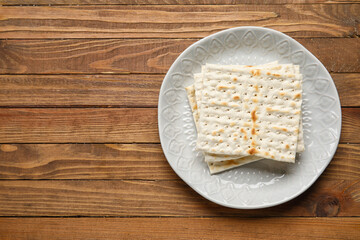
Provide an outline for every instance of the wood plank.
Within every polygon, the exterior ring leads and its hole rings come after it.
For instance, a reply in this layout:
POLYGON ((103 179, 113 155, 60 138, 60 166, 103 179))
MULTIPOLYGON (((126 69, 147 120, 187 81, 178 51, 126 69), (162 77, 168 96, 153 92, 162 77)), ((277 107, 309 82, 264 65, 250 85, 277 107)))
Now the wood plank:
MULTIPOLYGON (((2 144, 0 147, 0 179, 110 179, 140 179, 151 180, 178 179, 166 160, 159 144, 14 144, 2 144)), ((341 164, 344 168, 343 173, 353 174, 353 168, 357 166, 357 162, 353 163, 351 168, 347 168, 341 164)), ((344 162, 349 162, 345 159, 344 162)))
MULTIPOLYGON (((85 106, 90 107, 94 106, 119 107, 157 107, 159 91, 165 75, 144 75, 130 74, 128 75, 0 75, 0 106, 13 107, 78 107, 85 106)), ((355 107, 360 106, 360 86, 358 82, 360 79, 360 73, 345 73, 337 74, 333 73, 332 75, 338 90, 342 106, 355 107)))
POLYGON ((324 0, 268 0, 264 1, 260 0, 0 0, 0 4, 4 6, 14 6, 18 5, 22 6, 43 5, 49 6, 74 5, 216 5, 220 5, 249 4, 310 4, 317 4, 321 3, 325 4, 344 3, 356 3, 360 0, 330 0, 332 1, 324 0))
POLYGON ((264 5, 252 5, 242 4, 233 6, 203 6, 199 5, 187 6, 183 5, 175 6, 168 6, 164 5, 154 6, 130 5, 106 6, 86 6, 52 7, 45 6, 37 7, 1 7, 0 12, 1 17, 0 26, 0 38, 129 38, 192 38, 203 37, 220 30, 234 27, 251 25, 269 27, 286 33, 295 37, 343 37, 356 36, 359 31, 359 18, 360 4, 314 4, 264 5))
POLYGON ((315 216, 319 217, 334 216, 360 216, 360 180, 329 180, 321 177, 311 188, 299 197, 284 204, 272 208, 252 210, 236 210, 220 206, 205 199, 195 192, 181 180, 146 181, 134 180, 33 180, 0 180, 0 216, 212 216, 216 217, 223 216, 315 216))
POLYGON ((65 218, 0 218, 0 237, 3 239, 52 239, 56 240, 69 239, 142 239, 146 240, 151 239, 201 239, 205 240, 224 239, 303 239, 355 239, 359 237, 359 230, 360 218, 65 218), (284 226, 289 226, 285 229, 284 230, 284 226))
POLYGON ((295 39, 297 40, 323 63, 329 72, 360 72, 360 38, 358 38, 354 42, 349 39, 345 40, 345 38, 342 43, 347 44, 354 44, 345 49, 341 46, 337 46, 341 42, 334 39, 326 39, 324 42, 327 44, 323 45, 320 39, 315 39, 313 38, 308 40, 302 39, 295 39), (356 62, 348 64, 346 58, 350 58, 351 60, 356 62), (359 67, 355 67, 356 64, 359 67), (337 64, 334 62, 338 62, 337 64))
POLYGON ((340 180, 341 179, 345 180, 356 181, 360 179, 360 170, 359 172, 360 164, 360 145, 350 144, 339 144, 338 148, 331 162, 324 172, 321 177, 329 180, 336 179, 340 180))
POLYGON ((0 142, 45 143, 74 142, 78 143, 115 142, 119 143, 144 142, 159 142, 157 123, 157 109, 127 108, 110 109, 102 108, 90 109, 68 108, 55 108, 53 109, 0 109, 0 142))
MULTIPOLYGON (((130 143, 134 142, 141 143, 159 143, 157 123, 157 109, 147 108, 114 108, 110 109, 106 108, 53 108, 55 109, 41 108, 2 108, 0 111, 0 143, 130 143)), ((342 126, 341 142, 352 143, 360 143, 360 136, 356 130, 360 128, 360 108, 342 108, 343 119, 342 126)))
POLYGON ((360 138, 356 136, 360 134, 358 133, 360 132, 356 131, 360 129, 360 108, 343 108, 342 111, 342 128, 340 142, 348 142, 348 143, 353 142, 360 143, 360 138))
MULTIPOLYGON (((165 75, 134 75, 129 75, 33 75, 0 75, 0 106, 18 106, 37 107, 72 106, 96 106, 119 107, 129 106, 134 107, 157 107, 159 92, 164 76, 165 75)), ((349 81, 352 82, 351 76, 349 81)))
POLYGON ((52 74, 71 73, 103 73, 107 74, 132 72, 137 73, 147 72, 152 73, 166 73, 170 66, 179 54, 195 41, 193 40, 177 40, 165 39, 137 40, 107 39, 69 39, 65 40, 2 40, 0 46, 0 54, 3 56, 0 61, 0 73, 52 74))
POLYGON ((339 94, 340 100, 342 106, 359 106, 360 104, 360 89, 358 89, 360 78, 360 73, 352 73, 348 74, 331 74, 332 77, 335 83, 337 90, 339 94))
MULTIPOLYGON (((177 5, 175 4, 182 5, 204 5, 223 4, 227 5, 227 4, 231 5, 236 4, 236 0, 0 0, 0 4, 7 6, 14 6, 19 5, 23 6, 38 5, 56 6, 67 5, 177 5)), ((317 0, 320 3, 325 1, 317 0)))
MULTIPOLYGON (((0 73, 5 74, 67 74, 71 73, 82 74, 86 73, 92 74, 137 73, 166 73, 171 65, 175 60, 185 49, 197 40, 175 39, 158 39, 136 40, 110 39, 78 39, 56 40, 43 40, 1 40, 0 43, 0 73)), ((360 46, 360 38, 319 38, 306 39, 296 38, 300 43, 310 51, 324 64, 328 71, 333 72, 360 72, 360 51, 356 51, 360 46)))
MULTIPOLYGON (((159 144, 2 144, 0 147, 0 179, 100 179, 122 179, 163 180, 177 180, 178 178, 167 162, 159 144)), ((360 179, 360 145, 346 144, 340 144, 335 155, 330 164, 322 175, 322 178, 329 180, 340 180, 355 181, 360 179)))

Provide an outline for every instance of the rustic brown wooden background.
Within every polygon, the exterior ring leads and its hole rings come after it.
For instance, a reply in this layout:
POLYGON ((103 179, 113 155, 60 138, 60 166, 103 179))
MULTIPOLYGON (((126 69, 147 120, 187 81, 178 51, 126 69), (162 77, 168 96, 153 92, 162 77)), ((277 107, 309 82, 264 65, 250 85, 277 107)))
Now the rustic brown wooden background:
POLYGON ((0 68, 0 239, 236 239, 240 238, 299 239, 360 239, 360 1, 342 0, 265 0, 214 0, 210 1, 176 0, 84 0, 0 0, 0 68), (315 55, 326 67, 333 77, 340 95, 343 114, 343 127, 339 148, 332 162, 317 182, 301 196, 280 206, 258 210, 236 210, 218 206, 201 197, 179 179, 167 163, 160 147, 157 126, 157 103, 159 90, 165 73, 179 54, 192 43, 203 37, 224 29, 246 25, 263 26, 279 30, 295 38, 315 55))

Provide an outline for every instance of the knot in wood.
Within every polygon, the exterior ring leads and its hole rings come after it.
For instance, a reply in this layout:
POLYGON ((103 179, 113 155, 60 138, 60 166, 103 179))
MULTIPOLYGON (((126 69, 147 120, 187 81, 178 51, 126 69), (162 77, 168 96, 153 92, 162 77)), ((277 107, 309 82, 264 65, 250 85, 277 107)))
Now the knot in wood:
POLYGON ((338 213, 340 209, 340 202, 337 197, 333 196, 321 196, 317 202, 316 206, 316 210, 315 212, 317 217, 328 217, 337 216, 338 213))

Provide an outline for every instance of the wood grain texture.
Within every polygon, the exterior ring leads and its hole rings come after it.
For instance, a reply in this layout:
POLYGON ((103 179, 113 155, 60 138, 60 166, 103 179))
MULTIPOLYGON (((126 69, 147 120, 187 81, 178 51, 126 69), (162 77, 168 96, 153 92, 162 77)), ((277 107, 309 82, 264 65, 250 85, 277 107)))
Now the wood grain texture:
MULTIPOLYGON (((80 5, 207 5, 222 4, 227 5, 227 4, 231 5, 236 4, 237 0, 0 0, 0 4, 6 6, 19 5, 23 6, 38 5, 49 5, 53 6, 64 5, 75 5, 73 4, 80 5)), ((318 2, 323 2, 320 0, 318 0, 318 2)), ((297 0, 293 1, 296 2, 297 0)))
POLYGON ((360 89, 358 89, 360 78, 360 73, 352 73, 350 74, 331 74, 332 77, 335 83, 340 98, 340 102, 342 106, 359 106, 360 104, 360 89))
MULTIPOLYGON (((110 179, 130 179, 163 180, 178 179, 164 157, 160 144, 15 144, 2 144, 0 147, 0 179, 110 179)), ((349 174, 353 169, 343 170, 349 174)), ((355 161, 352 166, 356 168, 357 164, 355 161)))
POLYGON ((355 182, 360 180, 360 146, 351 144, 339 144, 339 145, 333 159, 332 159, 330 164, 325 170, 322 175, 322 178, 330 180, 335 179, 339 179, 353 181, 355 182))
MULTIPOLYGON (((35 107, 72 106, 93 106, 122 107, 126 106, 139 107, 157 107, 160 88, 165 75, 134 75, 129 75, 40 75, 0 75, 0 106, 29 106, 35 107)), ((349 77, 350 83, 352 78, 349 77)))
POLYGON ((0 12, 1 17, 0 26, 0 38, 135 38, 194 38, 206 36, 217 31, 233 27, 253 25, 273 28, 295 37, 346 37, 359 35, 359 18, 360 4, 325 4, 253 5, 243 4, 232 6, 203 6, 199 5, 189 6, 182 5, 176 6, 168 6, 164 5, 156 6, 127 5, 111 6, 86 6, 54 7, 43 6, 39 7, 1 7, 0 12))
POLYGON ((10 218, 0 218, 0 237, 4 239, 52 239, 56 240, 71 239, 75 240, 82 239, 135 239, 139 240, 160 239, 189 239, 189 235, 193 239, 213 240, 222 239, 302 239, 306 240, 311 239, 357 239, 360 235, 359 230, 360 218, 313 218, 133 218, 129 219, 117 218, 32 218, 28 219, 10 218), (283 226, 287 226, 285 230, 283 226))
MULTIPOLYGON (((32 109, 16 108, 2 108, 0 111, 0 143, 115 143, 130 143, 134 142, 141 143, 159 143, 157 123, 157 109, 147 108, 118 108, 114 109, 102 108, 55 108, 51 109, 43 108, 32 109)), ((347 143, 360 143, 360 135, 354 129, 360 129, 360 108, 342 108, 342 132, 340 141, 347 143)))
POLYGON ((320 178, 310 189, 297 198, 286 203, 272 208, 253 210, 236 210, 220 206, 205 199, 195 192, 181 180, 146 181, 136 180, 46 180, 41 181, 35 180, 30 181, 22 180, 0 180, 0 216, 120 216, 124 217, 133 216, 186 216, 190 217, 199 216, 253 216, 315 216, 319 217, 336 216, 360 216, 360 184, 359 177, 355 180, 332 180, 320 178))
POLYGON ((33 73, 39 74, 84 73, 108 74, 119 73, 141 73, 145 72, 154 73, 166 73, 168 69, 181 52, 194 42, 194 40, 180 40, 162 39, 140 40, 104 39, 69 39, 65 40, 0 40, 0 54, 3 56, 0 61, 0 73, 24 73, 28 74, 33 73))
MULTIPOLYGON (((159 144, 2 144, 0 147, 0 179, 68 179, 119 179, 134 180, 138 179, 145 180, 178 180, 177 176, 171 168, 165 158, 159 144)), ((346 144, 340 144, 335 155, 330 164, 322 175, 322 178, 329 180, 340 180, 355 181, 360 179, 360 145, 346 144)))
MULTIPOLYGON (((52 6, 65 5, 121 5, 212 5, 216 4, 218 5, 222 4, 227 5, 227 4, 231 5, 236 4, 237 0, 0 0, 0 4, 6 6, 19 5, 23 6, 42 5, 52 6)), ((314 2, 318 1, 319 2, 326 2, 323 0, 313 0, 314 2)), ((275 2, 280 0, 274 0, 275 2)), ((295 0, 295 2, 299 0, 295 0)))
POLYGON ((85 143, 108 142, 128 143, 135 142, 159 142, 157 123, 157 109, 125 108, 112 109, 100 108, 92 109, 70 108, 56 108, 54 109, 0 109, 0 142, 46 143, 67 142, 85 143))
POLYGON ((69 5, 220 5, 249 4, 257 4, 255 5, 264 4, 316 4, 320 3, 324 4, 345 3, 358 3, 359 0, 299 0, 0 0, 0 4, 7 6, 21 5, 21 6, 44 5, 48 6, 69 5))
POLYGON ((360 72, 360 38, 356 38, 357 40, 352 41, 349 39, 343 39, 339 41, 331 38, 326 38, 325 42, 320 39, 313 38, 308 40, 302 39, 297 39, 301 44, 320 60, 321 63, 325 65, 325 66, 329 72, 360 72), (347 62, 351 60, 353 62, 347 62), (347 45, 347 47, 343 46, 347 45))
MULTIPOLYGON (((97 74, 132 73, 166 73, 171 65, 180 54, 197 40, 175 39, 158 39, 136 40, 110 39, 78 39, 56 40, 0 40, 0 73, 5 74, 67 74, 74 73, 78 74, 85 73, 97 74)), ((330 72, 360 72, 360 51, 356 51, 360 46, 360 38, 317 38, 305 39, 297 38, 297 40, 320 60, 330 72)))
POLYGON ((360 138, 357 137, 359 134, 358 130, 360 129, 360 108, 350 108, 346 109, 342 109, 342 129, 340 141, 343 142, 347 142, 349 143, 355 141, 353 142, 359 143, 360 138))
MULTIPOLYGON (((129 74, 127 75, 0 75, 0 106, 7 107, 77 107, 85 106, 90 107, 96 106, 117 107, 157 107, 160 87, 165 75, 145 75, 129 74)), ((345 73, 337 74, 333 73, 332 76, 338 90, 342 106, 355 107, 360 106, 360 86, 358 82, 360 79, 360 73, 345 73)))

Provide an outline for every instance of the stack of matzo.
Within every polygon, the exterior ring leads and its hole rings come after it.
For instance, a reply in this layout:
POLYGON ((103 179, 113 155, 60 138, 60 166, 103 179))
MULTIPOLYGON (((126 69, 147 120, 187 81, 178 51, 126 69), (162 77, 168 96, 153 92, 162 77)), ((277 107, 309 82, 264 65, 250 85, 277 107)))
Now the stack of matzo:
POLYGON ((290 64, 279 64, 275 62, 259 66, 221 65, 207 64, 202 67, 202 72, 194 76, 195 84, 186 88, 198 133, 197 144, 197 149, 203 152, 211 173, 216 173, 259 160, 264 158, 287 162, 294 162, 296 153, 304 150, 301 116, 302 91, 301 87, 302 79, 298 66, 290 64))

